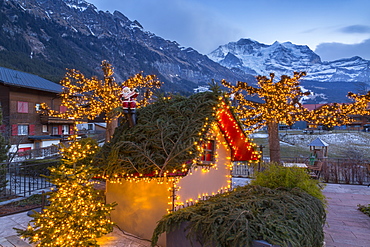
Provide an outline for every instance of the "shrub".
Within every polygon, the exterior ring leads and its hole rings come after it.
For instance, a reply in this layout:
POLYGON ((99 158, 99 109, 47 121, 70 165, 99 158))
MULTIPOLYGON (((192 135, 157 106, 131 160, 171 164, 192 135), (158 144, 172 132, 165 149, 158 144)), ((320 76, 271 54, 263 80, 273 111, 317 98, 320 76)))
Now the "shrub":
POLYGON ((325 222, 326 215, 323 203, 318 199, 297 188, 291 189, 282 188, 276 189, 271 189, 259 186, 246 185, 248 186, 239 187, 230 192, 217 195, 205 201, 201 201, 193 206, 181 209, 165 216, 160 220, 153 234, 152 242, 152 246, 156 245, 159 235, 165 232, 169 233, 179 228, 182 223, 186 223, 187 237, 190 241, 198 241, 204 246, 222 247, 227 246, 250 246, 252 240, 264 240, 270 243, 282 246, 299 247, 303 246, 318 247, 322 246, 324 238, 323 226, 325 222))
POLYGON ((322 192, 323 187, 318 180, 311 179, 309 175, 306 170, 298 167, 284 167, 280 165, 274 163, 270 163, 265 170, 255 173, 255 179, 251 181, 251 185, 258 185, 272 189, 284 187, 285 188, 299 188, 311 195, 319 199, 323 202, 325 202, 325 197, 322 192))
POLYGON ((369 216, 370 216, 370 204, 366 205, 368 206, 362 205, 358 205, 358 209, 365 214, 369 216))

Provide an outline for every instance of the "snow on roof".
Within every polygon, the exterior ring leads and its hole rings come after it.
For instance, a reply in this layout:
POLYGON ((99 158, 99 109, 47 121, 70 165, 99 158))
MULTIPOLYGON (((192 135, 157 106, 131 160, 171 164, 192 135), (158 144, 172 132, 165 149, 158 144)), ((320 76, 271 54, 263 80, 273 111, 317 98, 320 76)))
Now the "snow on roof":
POLYGON ((321 146, 321 147, 325 146, 329 146, 330 145, 319 138, 317 138, 314 140, 309 144, 307 145, 310 146, 321 146))

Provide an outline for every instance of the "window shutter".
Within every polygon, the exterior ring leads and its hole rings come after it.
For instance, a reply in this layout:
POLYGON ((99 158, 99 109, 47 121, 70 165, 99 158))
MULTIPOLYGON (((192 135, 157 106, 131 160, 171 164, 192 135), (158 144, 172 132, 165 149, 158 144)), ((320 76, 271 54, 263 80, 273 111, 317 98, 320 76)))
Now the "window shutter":
POLYGON ((60 109, 60 113, 62 113, 66 112, 67 108, 66 106, 62 106, 61 104, 60 109))
POLYGON ((72 125, 69 126, 69 131, 70 135, 74 135, 74 126, 72 125))
POLYGON ((31 124, 30 126, 29 124, 29 135, 35 135, 35 125, 31 124))
POLYGON ((58 135, 62 135, 62 125, 59 125, 58 128, 58 135))
POLYGON ((12 136, 17 136, 18 134, 18 125, 14 124, 13 126, 12 124, 12 132, 11 130, 12 136))
POLYGON ((17 108, 17 112, 20 113, 28 113, 28 102, 26 102, 18 101, 17 108))

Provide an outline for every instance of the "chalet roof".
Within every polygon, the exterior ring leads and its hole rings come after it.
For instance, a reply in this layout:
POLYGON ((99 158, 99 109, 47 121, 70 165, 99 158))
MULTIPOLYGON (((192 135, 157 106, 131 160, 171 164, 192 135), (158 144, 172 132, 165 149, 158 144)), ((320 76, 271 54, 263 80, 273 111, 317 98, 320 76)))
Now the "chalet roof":
POLYGON ((48 92, 59 93, 62 91, 62 86, 60 85, 40 77, 35 75, 6 68, 2 67, 0 67, 0 83, 7 85, 26 88, 34 89, 48 92))
POLYGON ((307 145, 309 146, 313 146, 320 147, 329 146, 329 144, 319 138, 317 138, 314 140, 309 144, 307 145))
POLYGON ((229 108, 220 101, 219 96, 213 92, 203 92, 188 97, 176 96, 171 99, 162 99, 155 103, 143 108, 137 109, 138 120, 136 125, 131 128, 124 122, 117 128, 110 143, 105 144, 102 150, 102 159, 104 163, 108 165, 105 170, 120 172, 124 172, 130 174, 137 172, 146 174, 150 173, 154 170, 164 169, 169 171, 178 170, 185 164, 190 166, 193 160, 199 157, 199 143, 207 139, 207 134, 214 124, 218 124, 226 140, 231 148, 232 154, 232 160, 251 160, 253 151, 251 145, 233 116, 229 108))

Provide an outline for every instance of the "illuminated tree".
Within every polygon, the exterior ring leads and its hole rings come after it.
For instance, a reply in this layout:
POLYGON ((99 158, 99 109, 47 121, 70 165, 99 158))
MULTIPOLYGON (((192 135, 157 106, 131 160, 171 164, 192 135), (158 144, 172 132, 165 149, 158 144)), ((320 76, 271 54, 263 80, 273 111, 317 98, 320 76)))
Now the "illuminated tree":
POLYGON ((308 93, 303 93, 299 85, 299 79, 306 74, 295 72, 292 78, 283 74, 279 82, 274 82, 274 74, 270 74, 270 78, 263 76, 257 76, 258 87, 254 87, 245 82, 238 82, 235 86, 223 79, 222 84, 230 89, 229 95, 235 97, 237 104, 234 109, 248 132, 252 132, 264 126, 267 126, 269 138, 270 160, 274 162, 280 162, 280 146, 278 130, 279 124, 291 125, 297 121, 306 121, 310 123, 331 126, 346 124, 352 121, 351 115, 366 113, 366 106, 370 99, 370 95, 357 95, 349 93, 349 97, 356 101, 350 104, 329 104, 313 111, 310 111, 303 107, 300 101, 303 96, 308 95, 308 93), (249 96, 258 96, 261 100, 250 100, 249 96))
POLYGON ((82 142, 74 142, 67 148, 61 149, 63 158, 61 166, 49 168, 52 174, 47 179, 56 186, 56 190, 49 193, 49 197, 50 205, 45 208, 42 213, 35 213, 31 216, 34 218, 28 226, 26 230, 16 229, 18 233, 22 238, 26 238, 31 243, 36 243, 36 246, 71 247, 82 246, 98 246, 96 239, 112 231, 114 223, 107 218, 115 204, 105 204, 100 193, 94 189, 94 184, 91 180, 96 171, 90 164, 91 156, 97 151, 97 146, 88 141, 82 142))
POLYGON ((103 61, 101 66, 104 74, 104 79, 100 81, 97 77, 87 78, 80 72, 74 69, 68 70, 65 76, 60 82, 63 87, 63 91, 60 95, 62 99, 62 106, 66 106, 66 112, 61 112, 52 110, 44 103, 40 106, 49 115, 69 119, 74 119, 78 120, 85 119, 94 119, 103 114, 107 124, 106 141, 110 141, 114 131, 117 126, 117 119, 120 115, 120 111, 114 111, 121 106, 119 96, 123 86, 139 89, 145 91, 138 102, 138 107, 144 106, 149 103, 153 93, 153 88, 159 88, 161 84, 154 75, 143 76, 139 73, 125 81, 120 85, 115 81, 113 67, 107 61, 103 61))
POLYGON ((353 122, 354 120, 352 117, 356 115, 368 115, 369 113, 367 107, 370 101, 370 91, 365 95, 350 93, 346 96, 354 102, 349 104, 345 103, 341 104, 338 103, 326 104, 310 112, 307 118, 310 123, 318 125, 320 124, 326 126, 330 128, 331 127, 343 125, 353 122))

